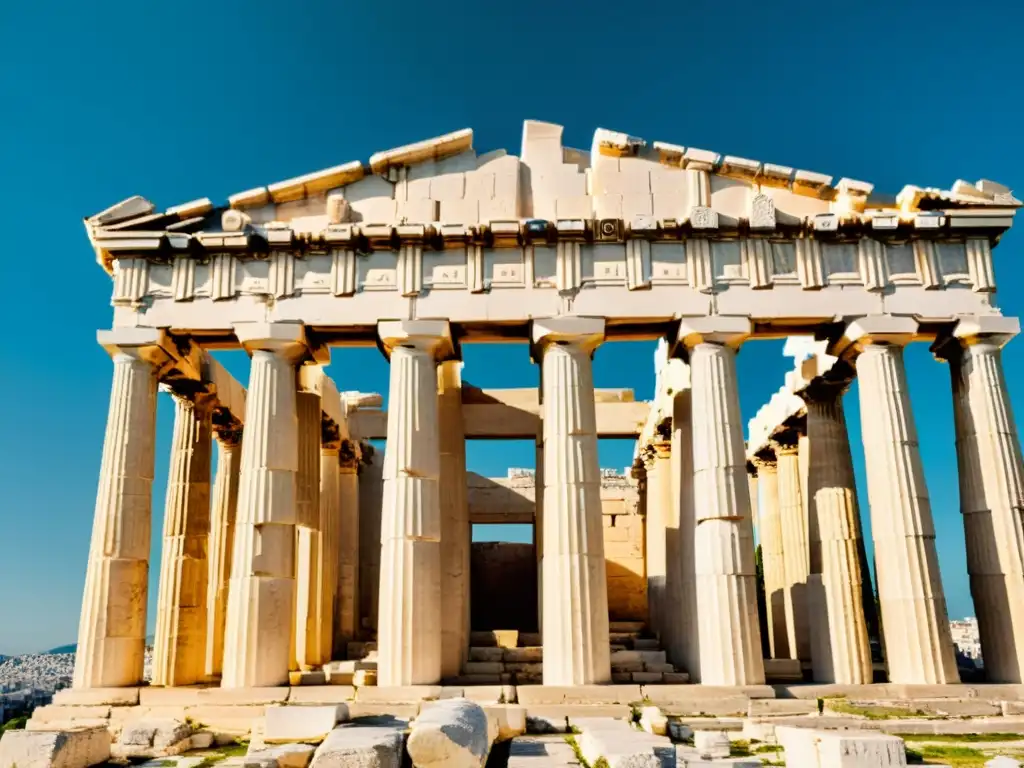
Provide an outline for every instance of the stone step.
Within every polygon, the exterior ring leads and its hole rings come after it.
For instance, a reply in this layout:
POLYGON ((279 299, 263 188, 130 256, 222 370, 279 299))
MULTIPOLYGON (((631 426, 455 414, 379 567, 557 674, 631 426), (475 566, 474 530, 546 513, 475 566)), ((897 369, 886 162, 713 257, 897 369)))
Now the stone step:
POLYGON ((568 768, 578 768, 579 763, 574 750, 565 740, 563 736, 524 736, 513 739, 509 750, 508 768, 557 768, 561 766, 568 768))
POLYGON ((492 647, 515 648, 519 643, 519 634, 518 630, 492 630, 488 631, 476 631, 470 633, 470 645, 477 647, 492 647))

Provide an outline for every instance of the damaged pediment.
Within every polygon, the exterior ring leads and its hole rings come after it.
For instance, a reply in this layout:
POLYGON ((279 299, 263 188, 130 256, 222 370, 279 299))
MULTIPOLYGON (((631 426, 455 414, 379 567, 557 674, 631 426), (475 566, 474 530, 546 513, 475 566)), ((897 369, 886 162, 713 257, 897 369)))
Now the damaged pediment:
POLYGON ((109 263, 107 247, 124 252, 144 234, 150 251, 153 238, 197 243, 204 249, 233 246, 243 250, 253 236, 272 243, 329 242, 354 237, 359 228, 421 226, 430 232, 457 233, 461 238, 481 236, 486 229, 507 244, 525 236, 529 220, 538 220, 553 232, 556 222, 577 222, 576 227, 558 225, 556 230, 596 239, 622 238, 627 232, 684 234, 694 228, 710 236, 750 231, 764 236, 775 231, 791 236, 799 231, 833 233, 843 226, 862 226, 890 233, 899 226, 922 229, 950 226, 945 212, 964 218, 963 227, 1006 228, 1020 203, 1008 188, 986 179, 972 184, 958 179, 948 191, 907 185, 895 198, 878 195, 870 183, 772 163, 659 141, 649 141, 621 132, 598 128, 588 151, 564 146, 562 125, 527 119, 519 157, 500 150, 477 155, 471 128, 373 154, 366 162, 356 160, 231 195, 223 206, 202 198, 158 212, 150 201, 135 195, 85 220, 101 263, 109 263))

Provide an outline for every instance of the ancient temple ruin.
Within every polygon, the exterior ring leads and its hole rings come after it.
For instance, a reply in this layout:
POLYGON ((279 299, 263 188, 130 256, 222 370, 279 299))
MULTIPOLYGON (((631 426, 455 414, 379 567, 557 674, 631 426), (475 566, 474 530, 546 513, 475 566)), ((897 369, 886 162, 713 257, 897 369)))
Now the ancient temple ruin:
POLYGON ((783 667, 818 683, 868 684, 873 680, 858 502, 841 397, 858 377, 869 492, 882 622, 887 638, 884 673, 892 683, 952 683, 958 680, 935 549, 935 535, 903 366, 905 344, 927 342, 952 373, 961 492, 971 578, 989 681, 1021 683, 1024 660, 1024 547, 1021 457, 999 353, 1020 326, 997 309, 993 251, 1021 203, 999 183, 957 181, 947 190, 906 186, 894 196, 877 194, 870 183, 598 130, 588 151, 564 147, 561 126, 527 120, 519 157, 500 150, 477 155, 469 129, 233 195, 224 204, 202 199, 165 209, 135 196, 85 220, 90 243, 113 284, 113 326, 97 335, 113 361, 113 380, 73 683, 77 689, 135 687, 143 681, 157 387, 171 391, 176 407, 159 584, 152 686, 270 687, 324 679, 323 666, 348 657, 350 645, 376 641, 379 687, 465 681, 471 643, 471 522, 497 519, 534 525, 537 653, 542 673, 519 681, 560 687, 629 680, 757 687, 783 667), (744 344, 788 335, 815 339, 775 399, 752 421, 748 442, 740 417, 735 357, 744 344), (638 404, 627 391, 595 390, 591 366, 595 348, 616 339, 660 339, 655 401, 638 404), (481 390, 464 383, 460 349, 468 343, 525 340, 542 376, 539 390, 481 390), (467 480, 464 441, 477 438, 536 439, 536 477, 488 485, 467 480), (323 368, 353 345, 376 345, 391 364, 387 403, 326 376, 323 368), (637 461, 623 486, 622 512, 603 513, 599 437, 635 437, 637 461), (613 669, 614 621, 640 622, 666 655, 662 671, 613 669), (240 347, 252 357, 248 383, 236 382, 210 353, 240 347), (764 651, 755 580, 755 523, 764 554, 766 594, 764 651), (609 554, 618 540, 640 552, 624 565, 609 554))

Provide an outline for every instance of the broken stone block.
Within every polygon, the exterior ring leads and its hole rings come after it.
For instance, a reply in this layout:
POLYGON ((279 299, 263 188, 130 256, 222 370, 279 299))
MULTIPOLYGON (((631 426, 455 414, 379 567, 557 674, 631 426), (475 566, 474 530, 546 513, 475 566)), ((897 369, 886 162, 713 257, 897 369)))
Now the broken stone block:
POLYGON ((757 721, 748 719, 743 721, 742 732, 742 739, 767 743, 774 743, 776 739, 775 734, 775 725, 770 722, 757 721))
POLYGON ((519 705, 500 705, 485 705, 484 709, 488 719, 491 732, 495 734, 494 741, 506 741, 527 733, 526 708, 519 705))
POLYGON ((636 730, 624 719, 596 718, 579 718, 577 722, 582 734, 577 739, 582 756, 592 765, 602 758, 610 768, 662 768, 664 760, 674 757, 675 749, 668 739, 636 730))
POLYGON ((414 722, 408 739, 407 750, 415 768, 482 768, 487 758, 491 742, 488 718, 483 708, 474 702, 462 698, 437 701, 421 708, 420 714, 414 722))
POLYGON ((112 754, 116 757, 152 757, 177 755, 191 748, 191 728, 188 724, 172 719, 127 721, 122 728, 119 740, 112 748, 112 754))
POLYGON ((254 750, 250 749, 243 762, 243 768, 306 768, 312 757, 315 747, 305 744, 283 744, 254 750))
POLYGON ((694 732, 691 727, 687 724, 677 720, 670 720, 667 727, 669 736, 673 742, 682 742, 692 740, 694 732))
MULTIPOLYGON (((880 733, 849 731, 843 732, 830 731, 818 733, 818 764, 823 768, 891 768, 907 765, 904 741, 899 737, 880 733)), ((787 753, 787 764, 790 759, 787 753)))
POLYGON ((92 727, 78 730, 60 731, 42 731, 12 730, 5 732, 0 740, 0 768, 85 768, 107 762, 111 754, 110 736, 106 727, 92 727))
POLYGON ((311 764, 311 768, 401 768, 403 749, 403 733, 395 728, 386 726, 368 726, 345 724, 334 729, 316 749, 311 764))
POLYGON ((730 743, 727 732, 723 731, 697 730, 693 734, 694 746, 702 758, 724 758, 730 755, 730 743))
POLYGON ((202 732, 193 733, 190 738, 190 749, 206 749, 212 746, 214 739, 214 734, 210 732, 204 731, 202 732))
POLYGON ((269 744, 294 743, 298 742, 319 743, 334 729, 337 724, 348 720, 348 708, 344 703, 326 706, 272 706, 267 708, 264 729, 264 742, 269 744))
POLYGON ((351 683, 356 687, 377 686, 377 674, 376 670, 357 670, 353 675, 351 683))
POLYGON ((1006 756, 998 756, 985 763, 985 768, 1020 768, 1024 764, 1014 758, 1006 756))
POLYGON ((667 718, 657 706, 646 706, 641 709, 640 721, 639 721, 641 728, 649 733, 662 736, 666 735, 668 728, 668 722, 667 718))

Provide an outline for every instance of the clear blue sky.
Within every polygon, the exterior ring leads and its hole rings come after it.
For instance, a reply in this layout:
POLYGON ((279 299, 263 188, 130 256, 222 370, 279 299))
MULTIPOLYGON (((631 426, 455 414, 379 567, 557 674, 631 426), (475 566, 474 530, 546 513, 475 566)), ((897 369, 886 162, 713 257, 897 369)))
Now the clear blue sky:
MULTIPOLYGON (((232 193, 369 155, 373 152, 469 126, 479 151, 502 147, 518 153, 523 118, 563 123, 567 145, 588 148, 595 127, 865 180, 893 194, 907 183, 947 187, 956 179, 992 178, 1024 192, 1020 126, 1024 113, 1019 48, 1024 12, 1017 3, 700 3, 440 2, 221 2, 160 4, 109 0, 101 3, 59 2, 5 3, 0 12, 0 198, 4 286, 0 314, 0 654, 31 651, 75 641, 110 381, 110 358, 95 344, 95 330, 110 325, 110 281, 93 259, 80 219, 136 192, 164 207, 206 195, 219 202, 232 193)), ((959 511, 948 373, 921 345, 908 353, 909 376, 938 533, 938 545, 951 617, 971 614, 959 511)), ((481 386, 526 386, 538 380, 524 347, 467 347, 465 377, 481 386)), ((641 398, 652 394, 651 344, 614 344, 599 350, 595 363, 597 386, 634 388, 641 398)), ((739 356, 744 419, 780 385, 785 366, 778 343, 757 342, 739 356)), ((343 388, 386 391, 387 365, 375 350, 338 351, 331 372, 343 388)), ((1000 302, 1006 314, 1021 314, 1021 233, 1010 233, 996 252, 1000 302)), ((531 445, 514 443, 469 446, 470 469, 491 475, 534 463, 531 445)), ((171 409, 162 397, 153 532, 160 532, 171 409)), ((1014 403, 1024 411, 1024 340, 1011 345, 1005 359, 1014 403)), ((632 447, 612 441, 600 449, 603 466, 628 464, 632 447)), ((859 478, 863 480, 856 398, 847 398, 859 478)), ((242 377, 248 362, 236 354, 227 364, 242 377)))

